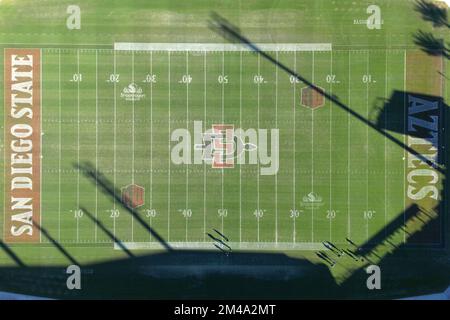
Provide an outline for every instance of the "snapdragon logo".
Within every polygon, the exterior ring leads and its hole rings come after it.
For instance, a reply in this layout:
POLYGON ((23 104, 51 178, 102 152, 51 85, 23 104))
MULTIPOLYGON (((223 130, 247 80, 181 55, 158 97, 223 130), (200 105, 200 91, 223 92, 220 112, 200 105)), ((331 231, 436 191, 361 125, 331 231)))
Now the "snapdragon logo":
POLYGON ((240 128, 235 129, 233 124, 214 124, 211 128, 204 130, 202 121, 194 121, 194 130, 192 138, 190 131, 185 128, 179 128, 174 130, 171 135, 171 141, 176 143, 171 150, 171 160, 174 165, 193 164, 201 164, 205 163, 209 164, 214 168, 234 168, 236 164, 241 165, 245 164, 254 165, 260 164, 260 175, 276 175, 279 168, 279 129, 256 129, 250 128, 246 130, 240 128))

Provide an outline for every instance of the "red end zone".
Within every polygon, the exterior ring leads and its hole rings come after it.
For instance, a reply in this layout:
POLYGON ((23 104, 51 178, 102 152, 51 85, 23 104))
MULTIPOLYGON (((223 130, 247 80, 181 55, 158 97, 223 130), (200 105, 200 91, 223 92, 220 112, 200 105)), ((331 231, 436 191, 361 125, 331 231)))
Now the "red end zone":
POLYGON ((40 238, 39 230, 35 223, 40 223, 41 152, 41 54, 40 49, 5 49, 4 71, 5 127, 5 185, 4 240, 9 243, 20 242, 39 242, 40 238))

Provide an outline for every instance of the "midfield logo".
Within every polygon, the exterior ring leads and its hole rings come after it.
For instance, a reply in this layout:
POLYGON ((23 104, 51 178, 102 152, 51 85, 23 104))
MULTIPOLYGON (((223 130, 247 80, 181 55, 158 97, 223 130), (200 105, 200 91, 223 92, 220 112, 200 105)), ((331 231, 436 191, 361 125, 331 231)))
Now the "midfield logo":
POLYGON ((145 94, 143 93, 143 89, 136 84, 132 83, 123 89, 121 93, 121 98, 123 98, 127 101, 139 101, 145 97, 145 94))
POLYGON ((202 121, 194 121, 194 129, 193 144, 191 141, 191 133, 186 128, 180 128, 173 131, 171 137, 171 141, 178 143, 172 148, 171 155, 171 159, 173 163, 177 165, 186 164, 211 164, 212 168, 234 168, 236 164, 243 164, 260 165, 260 175, 273 175, 277 174, 279 167, 279 129, 270 129, 270 140, 268 129, 235 129, 233 124, 213 124, 211 129, 204 131, 202 121), (193 147, 193 161, 192 158, 192 145, 193 147), (270 146, 270 155, 268 150, 270 146))

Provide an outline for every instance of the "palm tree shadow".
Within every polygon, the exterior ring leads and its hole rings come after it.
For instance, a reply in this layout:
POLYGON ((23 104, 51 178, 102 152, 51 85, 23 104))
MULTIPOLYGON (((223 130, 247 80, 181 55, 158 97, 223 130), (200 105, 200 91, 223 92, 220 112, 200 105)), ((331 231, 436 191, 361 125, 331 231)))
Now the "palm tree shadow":
POLYGON ((447 59, 450 59, 450 50, 442 39, 437 38, 431 33, 420 30, 413 35, 414 39, 414 43, 424 52, 429 55, 434 56, 442 56, 447 59))
POLYGON ((448 23, 448 19, 447 9, 445 8, 425 0, 419 0, 415 2, 414 7, 415 11, 421 14, 423 20, 427 21, 432 23, 434 27, 446 27, 450 28, 450 24, 448 23))

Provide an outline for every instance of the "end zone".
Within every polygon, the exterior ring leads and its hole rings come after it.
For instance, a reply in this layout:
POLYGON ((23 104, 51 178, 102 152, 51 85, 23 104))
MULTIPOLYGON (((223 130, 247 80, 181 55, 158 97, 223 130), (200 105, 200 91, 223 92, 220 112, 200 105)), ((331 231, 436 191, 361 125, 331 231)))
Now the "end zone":
MULTIPOLYGON (((445 164, 446 155, 444 155, 446 118, 444 112, 442 73, 444 65, 443 57, 431 56, 417 50, 407 52, 405 59, 405 107, 407 144, 423 156, 434 161, 439 165, 445 164)), ((416 204, 417 210, 428 212, 432 218, 416 235, 409 237, 408 244, 414 246, 440 246, 444 244, 442 228, 444 224, 444 207, 445 195, 443 194, 445 177, 436 168, 425 163, 412 154, 408 154, 406 159, 405 176, 407 186, 406 195, 406 208, 416 204)), ((405 226, 412 235, 413 228, 405 226)))
POLYGON ((5 242, 11 243, 18 242, 30 242, 35 243, 40 241, 40 233, 36 223, 40 222, 41 154, 41 49, 4 49, 4 81, 5 121, 4 125, 5 143, 4 157, 5 161, 5 189, 4 236, 5 242))

